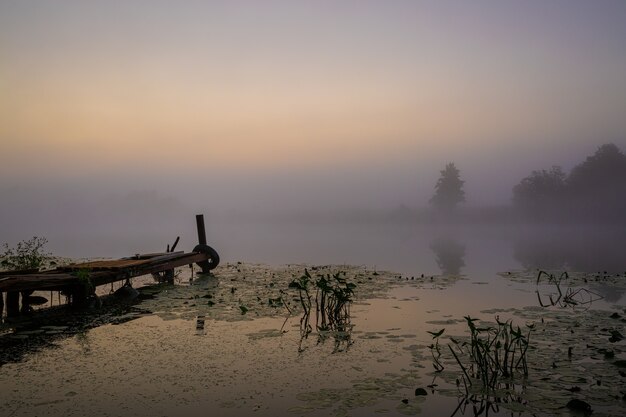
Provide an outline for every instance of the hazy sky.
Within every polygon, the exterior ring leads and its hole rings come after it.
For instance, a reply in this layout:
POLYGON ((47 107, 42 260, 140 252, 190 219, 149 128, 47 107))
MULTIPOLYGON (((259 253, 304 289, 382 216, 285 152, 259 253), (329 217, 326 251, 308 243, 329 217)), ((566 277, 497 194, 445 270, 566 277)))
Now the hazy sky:
POLYGON ((532 170, 560 164, 567 169, 607 141, 626 146, 626 1, 228 1, 0 1, 0 186, 33 192, 35 201, 42 189, 80 193, 88 188, 95 193, 148 189, 193 204, 205 203, 219 207, 326 207, 424 205, 445 162, 455 161, 466 181, 469 204, 508 202, 511 187, 532 170))

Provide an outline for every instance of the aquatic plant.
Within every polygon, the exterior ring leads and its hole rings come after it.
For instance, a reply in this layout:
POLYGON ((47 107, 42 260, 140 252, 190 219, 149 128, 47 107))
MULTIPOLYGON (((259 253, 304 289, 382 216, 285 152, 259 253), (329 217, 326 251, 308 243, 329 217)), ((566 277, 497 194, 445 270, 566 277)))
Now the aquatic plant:
POLYGON ((356 284, 347 282, 347 279, 341 277, 341 271, 332 275, 318 275, 318 279, 316 282, 316 316, 318 329, 325 330, 343 327, 349 320, 352 298, 356 284))
MULTIPOLYGON (((319 274, 314 282, 315 294, 315 327, 318 332, 318 343, 323 342, 331 334, 335 341, 335 351, 341 350, 342 345, 351 345, 351 338, 350 307, 356 284, 347 281, 344 271, 331 274, 319 274)), ((302 342, 306 339, 313 329, 310 323, 310 318, 313 306, 313 298, 311 293, 313 278, 306 268, 304 274, 298 278, 293 280, 289 284, 289 288, 297 289, 303 312, 300 322, 300 329, 301 335, 299 351, 302 351, 302 342)))
POLYGON ((1 264, 6 269, 15 271, 22 270, 38 269, 42 267, 46 261, 50 258, 51 254, 42 250, 48 241, 45 237, 40 237, 34 236, 33 238, 19 242, 15 247, 11 247, 6 243, 3 244, 4 250, 0 255, 2 259, 1 264))
POLYGON ((428 346, 431 352, 433 359, 433 366, 436 372, 441 372, 445 369, 443 365, 440 360, 442 355, 439 344, 439 337, 445 332, 445 328, 437 332, 428 331, 428 333, 432 335, 432 337, 436 342, 428 346))
POLYGON ((311 304, 311 296, 309 292, 309 285, 312 279, 311 275, 305 267, 304 275, 297 279, 292 280, 287 287, 297 289, 301 305, 306 315, 310 312, 311 304))
POLYGON ((476 323, 477 319, 465 316, 466 323, 470 334, 469 341, 461 341, 451 337, 448 347, 456 362, 463 372, 462 379, 467 395, 469 386, 478 381, 487 392, 495 390, 502 379, 512 378, 517 374, 528 376, 527 353, 530 343, 530 334, 534 328, 534 324, 527 324, 528 331, 526 335, 519 326, 514 326, 511 320, 503 321, 496 317, 496 326, 478 327, 476 323))

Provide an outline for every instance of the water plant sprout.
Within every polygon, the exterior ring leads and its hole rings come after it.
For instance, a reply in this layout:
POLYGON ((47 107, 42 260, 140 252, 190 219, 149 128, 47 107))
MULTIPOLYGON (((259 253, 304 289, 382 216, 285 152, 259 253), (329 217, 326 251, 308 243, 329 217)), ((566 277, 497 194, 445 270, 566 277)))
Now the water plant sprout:
MULTIPOLYGON (((496 324, 480 327, 476 323, 478 319, 468 316, 464 316, 469 333, 469 339, 460 340, 450 337, 448 348, 462 372, 458 385, 462 381, 465 388, 465 395, 469 396, 469 387, 478 383, 482 392, 490 393, 498 389, 502 381, 512 381, 516 375, 528 377, 527 353, 530 343, 530 334, 534 328, 534 324, 526 324, 528 331, 526 335, 519 326, 514 326, 511 320, 502 321, 496 316, 496 324)), ((436 342, 429 346, 433 359, 433 365, 436 372, 441 372, 444 368, 441 359, 442 354, 439 347, 439 337, 444 333, 445 328, 435 332, 429 332, 436 342)))
POLYGON ((344 343, 347 349, 352 343, 350 336, 352 326, 350 322, 350 308, 356 284, 347 281, 345 272, 339 272, 331 274, 320 274, 314 279, 306 267, 304 274, 298 278, 293 280, 289 283, 289 288, 297 289, 300 303, 303 309, 303 314, 300 321, 300 327, 301 337, 299 351, 302 351, 302 341, 307 338, 313 329, 310 323, 311 312, 313 307, 313 298, 310 291, 315 287, 315 326, 318 333, 318 343, 322 342, 331 334, 335 340, 335 351, 340 351, 344 343))

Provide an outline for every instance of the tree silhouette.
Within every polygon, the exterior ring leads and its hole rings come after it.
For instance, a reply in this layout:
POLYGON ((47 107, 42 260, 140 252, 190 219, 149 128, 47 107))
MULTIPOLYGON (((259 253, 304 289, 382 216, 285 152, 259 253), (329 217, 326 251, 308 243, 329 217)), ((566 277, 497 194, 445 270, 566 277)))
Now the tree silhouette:
POLYGON ((516 208, 533 217, 540 218, 546 215, 551 215, 561 205, 566 194, 566 173, 558 166, 554 166, 549 170, 533 171, 530 176, 523 179, 513 189, 513 202, 516 208))
POLYGON ((581 217, 610 219, 612 220, 623 219, 626 208, 626 157, 615 144, 606 144, 599 147, 597 151, 583 162, 573 168, 567 181, 571 202, 577 215, 581 217))
POLYGON ((565 221, 624 222, 626 210, 626 156, 615 144, 603 144, 595 153, 573 168, 568 177, 558 166, 549 170, 534 171, 513 188, 513 204, 523 213, 536 219, 565 221))
POLYGON ((439 209, 450 210, 454 209, 458 204, 465 201, 465 193, 463 189, 464 181, 460 179, 460 172, 453 163, 448 163, 444 170, 440 171, 441 175, 435 186, 435 193, 429 202, 435 207, 439 209))

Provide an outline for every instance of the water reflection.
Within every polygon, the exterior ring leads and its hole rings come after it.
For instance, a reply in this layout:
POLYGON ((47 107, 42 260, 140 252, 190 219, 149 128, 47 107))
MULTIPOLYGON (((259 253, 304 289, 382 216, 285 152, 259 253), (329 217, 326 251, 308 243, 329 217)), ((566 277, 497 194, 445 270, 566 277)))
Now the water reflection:
POLYGON ((595 293, 599 294, 606 301, 610 303, 616 303, 620 301, 625 293, 626 293, 626 289, 624 288, 609 284, 603 283, 595 283, 591 285, 591 287, 595 293))
POLYGON ((538 273, 537 283, 538 289, 536 291, 539 303, 541 307, 553 307, 579 309, 588 309, 593 302, 604 298, 599 294, 586 288, 569 286, 568 283, 570 280, 567 272, 562 272, 560 275, 548 273, 542 270, 538 273), (545 293, 539 289, 539 285, 541 281, 547 283, 551 286, 549 293, 545 293))
POLYGON ((74 337, 82 354, 86 356, 91 353, 91 343, 88 331, 105 324, 120 324, 143 316, 150 313, 137 306, 141 299, 127 300, 121 300, 113 296, 102 297, 103 305, 98 309, 75 310, 68 309, 64 306, 57 306, 44 310, 38 311, 35 316, 28 316, 4 323, 0 327, 0 367, 5 364, 21 362, 26 355, 35 354, 45 349, 53 347, 64 339, 74 337))
POLYGON ((626 231, 621 227, 610 228, 589 226, 573 228, 551 227, 547 226, 542 229, 520 234, 514 238, 513 244, 514 252, 514 257, 525 269, 555 269, 586 272, 598 272, 602 274, 615 273, 623 273, 626 267, 622 246, 626 235, 626 231))
MULTIPOLYGON (((317 322, 315 327, 317 331, 317 335, 316 344, 323 344, 327 341, 332 340, 333 346, 332 353, 345 352, 353 345, 354 341, 352 337, 353 326, 349 314, 340 320, 333 322, 326 327, 322 326, 317 322)), ((313 332, 313 328, 310 323, 310 314, 304 312, 300 321, 300 338, 297 352, 302 353, 307 349, 306 342, 313 332)))
POLYGON ((435 253, 436 261, 443 275, 459 275, 462 269, 465 265, 464 257, 465 257, 466 247, 454 239, 449 237, 439 238, 432 241, 430 245, 431 250, 435 253))
MULTIPOLYGON (((496 397, 484 394, 473 394, 469 396, 460 396, 458 404, 450 416, 453 417, 457 415, 462 416, 470 416, 474 417, 496 415, 505 410, 501 410, 501 404, 506 404, 508 405, 516 403, 523 407, 527 403, 521 396, 516 393, 516 388, 513 384, 508 384, 504 387, 505 393, 503 397, 496 397)), ((506 413, 511 416, 517 415, 518 416, 524 415, 523 411, 515 413, 506 409, 506 413)))

